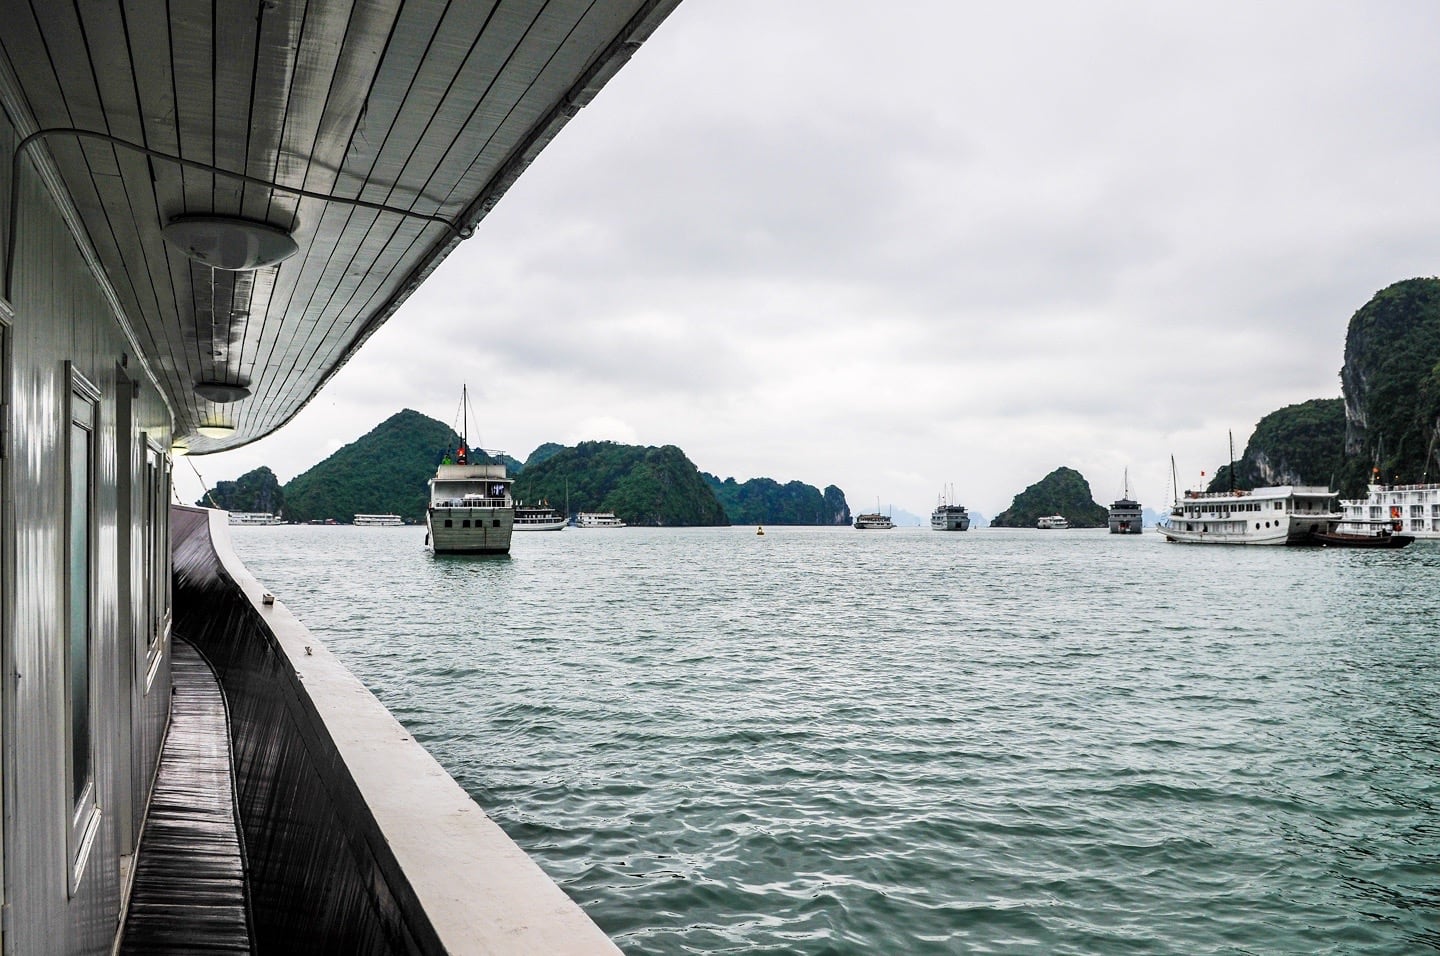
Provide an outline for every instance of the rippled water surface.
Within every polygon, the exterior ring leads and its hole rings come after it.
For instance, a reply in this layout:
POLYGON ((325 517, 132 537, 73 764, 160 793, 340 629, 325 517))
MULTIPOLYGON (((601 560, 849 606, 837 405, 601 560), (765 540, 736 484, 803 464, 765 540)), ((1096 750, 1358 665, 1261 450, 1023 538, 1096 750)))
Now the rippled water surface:
POLYGON ((1440 950, 1440 544, 1421 543, 1399 552, 1205 548, 1090 532, 803 529, 626 529, 517 534, 510 559, 433 558, 422 550, 423 528, 232 528, 243 560, 381 699, 627 953, 1400 953, 1440 950))

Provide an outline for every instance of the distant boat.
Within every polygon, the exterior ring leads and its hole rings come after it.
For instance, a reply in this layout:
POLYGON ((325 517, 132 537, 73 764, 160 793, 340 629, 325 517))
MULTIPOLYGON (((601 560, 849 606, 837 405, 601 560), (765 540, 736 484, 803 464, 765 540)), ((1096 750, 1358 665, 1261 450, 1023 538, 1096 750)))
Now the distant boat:
POLYGON ((953 502, 953 487, 949 495, 943 494, 937 498, 937 505, 931 516, 931 529, 939 531, 967 531, 970 526, 970 520, 967 509, 963 505, 953 502))
POLYGON ((757 526, 756 534, 759 536, 764 536, 765 532, 762 526, 757 526))
POLYGON ((540 531, 563 530, 567 523, 567 517, 548 505, 531 506, 527 505, 515 505, 513 527, 515 531, 540 531))
POLYGON ((353 524, 357 526, 394 527, 403 525, 403 521, 399 515, 393 514, 355 514, 353 524))
POLYGON ((894 527, 893 521, 889 516, 879 513, 857 515, 854 520, 854 528, 862 530, 890 529, 894 527))
POLYGON ((1064 530, 1070 527, 1068 520, 1062 515, 1044 516, 1038 519, 1036 525, 1038 529, 1045 529, 1064 530))
POLYGON ((280 525, 284 523, 283 518, 272 513, 254 512, 228 512, 228 524, 234 526, 269 526, 280 525))
POLYGON ((1128 468, 1125 473, 1123 496, 1110 504, 1108 524, 1110 534, 1143 534, 1143 512, 1141 504, 1128 496, 1128 468))
POLYGON ((576 526, 583 528, 623 528, 628 526, 614 514, 609 512, 579 512, 576 518, 576 526))

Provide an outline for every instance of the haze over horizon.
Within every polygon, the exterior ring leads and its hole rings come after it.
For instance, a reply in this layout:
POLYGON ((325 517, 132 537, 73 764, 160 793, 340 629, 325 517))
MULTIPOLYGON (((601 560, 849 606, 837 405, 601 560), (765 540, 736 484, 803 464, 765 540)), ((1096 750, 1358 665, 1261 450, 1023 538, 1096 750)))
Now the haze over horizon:
MULTIPOLYGON (((973 7, 931 2, 876 7, 847 0, 686 2, 533 164, 475 232, 289 426, 243 449, 193 459, 208 486, 268 464, 283 483, 407 406, 449 423, 467 383, 480 416, 479 443, 523 458, 541 442, 598 439, 681 447, 700 469, 720 476, 839 485, 856 511, 875 501, 925 515, 942 489, 989 517, 1060 464, 1079 469, 1102 504, 1119 495, 1127 467, 1132 494, 1152 509, 1169 503, 1172 453, 1184 487, 1226 462, 1229 430, 1239 452, 1259 418, 1287 404, 1339 395, 1345 331, 1351 314, 1390 283, 1438 272, 1440 110, 1435 109, 1440 6, 1417 2, 1369 6, 1300 2, 1179 9, 1138 2, 973 7)), ((204 491, 188 465, 176 464, 177 493, 188 503, 204 491)))

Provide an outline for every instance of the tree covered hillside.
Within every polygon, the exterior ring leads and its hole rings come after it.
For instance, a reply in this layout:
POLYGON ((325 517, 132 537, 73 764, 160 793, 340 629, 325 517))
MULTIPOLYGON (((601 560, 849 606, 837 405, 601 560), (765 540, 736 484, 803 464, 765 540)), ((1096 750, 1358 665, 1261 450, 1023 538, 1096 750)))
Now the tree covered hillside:
POLYGON ((813 486, 797 481, 782 484, 770 478, 755 478, 739 484, 733 477, 722 480, 713 475, 702 473, 704 479, 721 503, 731 524, 812 525, 850 525, 851 513, 842 491, 832 484, 822 492, 813 486))
POLYGON ((564 507, 568 499, 569 511, 611 511, 628 524, 658 526, 707 526, 728 524, 724 509, 691 461, 676 446, 648 447, 625 445, 612 442, 583 442, 576 446, 557 451, 537 462, 533 455, 511 490, 518 501, 537 502, 547 499, 553 507, 564 507))
MULTIPOLYGON (((1338 480, 1344 468, 1345 410, 1341 398, 1312 400, 1280 409, 1262 418, 1248 441, 1242 457, 1235 463, 1235 487, 1242 489, 1289 484, 1326 485, 1338 480)), ((1209 492, 1230 490, 1230 464, 1219 468, 1208 488, 1209 492)))
POLYGON ((262 466, 241 476, 234 481, 220 481, 196 504, 203 507, 214 507, 233 512, 261 512, 279 515, 285 511, 285 498, 277 477, 270 468, 262 466))
POLYGON ((990 527, 1034 528, 1040 517, 1058 514, 1064 516, 1072 527, 1081 528, 1105 527, 1108 522, 1108 509, 1096 503, 1086 479, 1076 470, 1062 466, 1014 497, 1011 507, 990 521, 990 527))
MULTIPOLYGON (((364 436, 343 447, 284 486, 287 520, 306 521, 331 518, 348 523, 356 513, 394 513, 409 521, 422 522, 428 502, 428 481, 445 455, 456 450, 460 439, 451 427, 408 408, 390 417, 364 436)), ((479 463, 491 460, 481 452, 472 452, 470 461, 479 463)))
POLYGON ((1440 480, 1440 279, 1432 277, 1404 280, 1383 289, 1353 315, 1348 327, 1341 375, 1347 423, 1345 450, 1347 460, 1341 489, 1348 495, 1361 494, 1374 467, 1385 482, 1409 483, 1440 480))

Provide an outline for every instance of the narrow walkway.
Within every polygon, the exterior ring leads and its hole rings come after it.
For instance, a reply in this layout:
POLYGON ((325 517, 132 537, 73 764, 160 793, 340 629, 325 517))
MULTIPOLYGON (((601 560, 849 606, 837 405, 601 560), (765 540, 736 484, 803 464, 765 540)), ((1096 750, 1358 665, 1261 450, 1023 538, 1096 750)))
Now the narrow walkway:
POLYGON ((139 847, 136 874, 120 954, 186 953, 251 953, 244 874, 236 819, 226 713, 220 688, 208 665, 190 644, 176 639, 172 653, 173 700, 171 721, 160 759, 155 789, 139 847))

